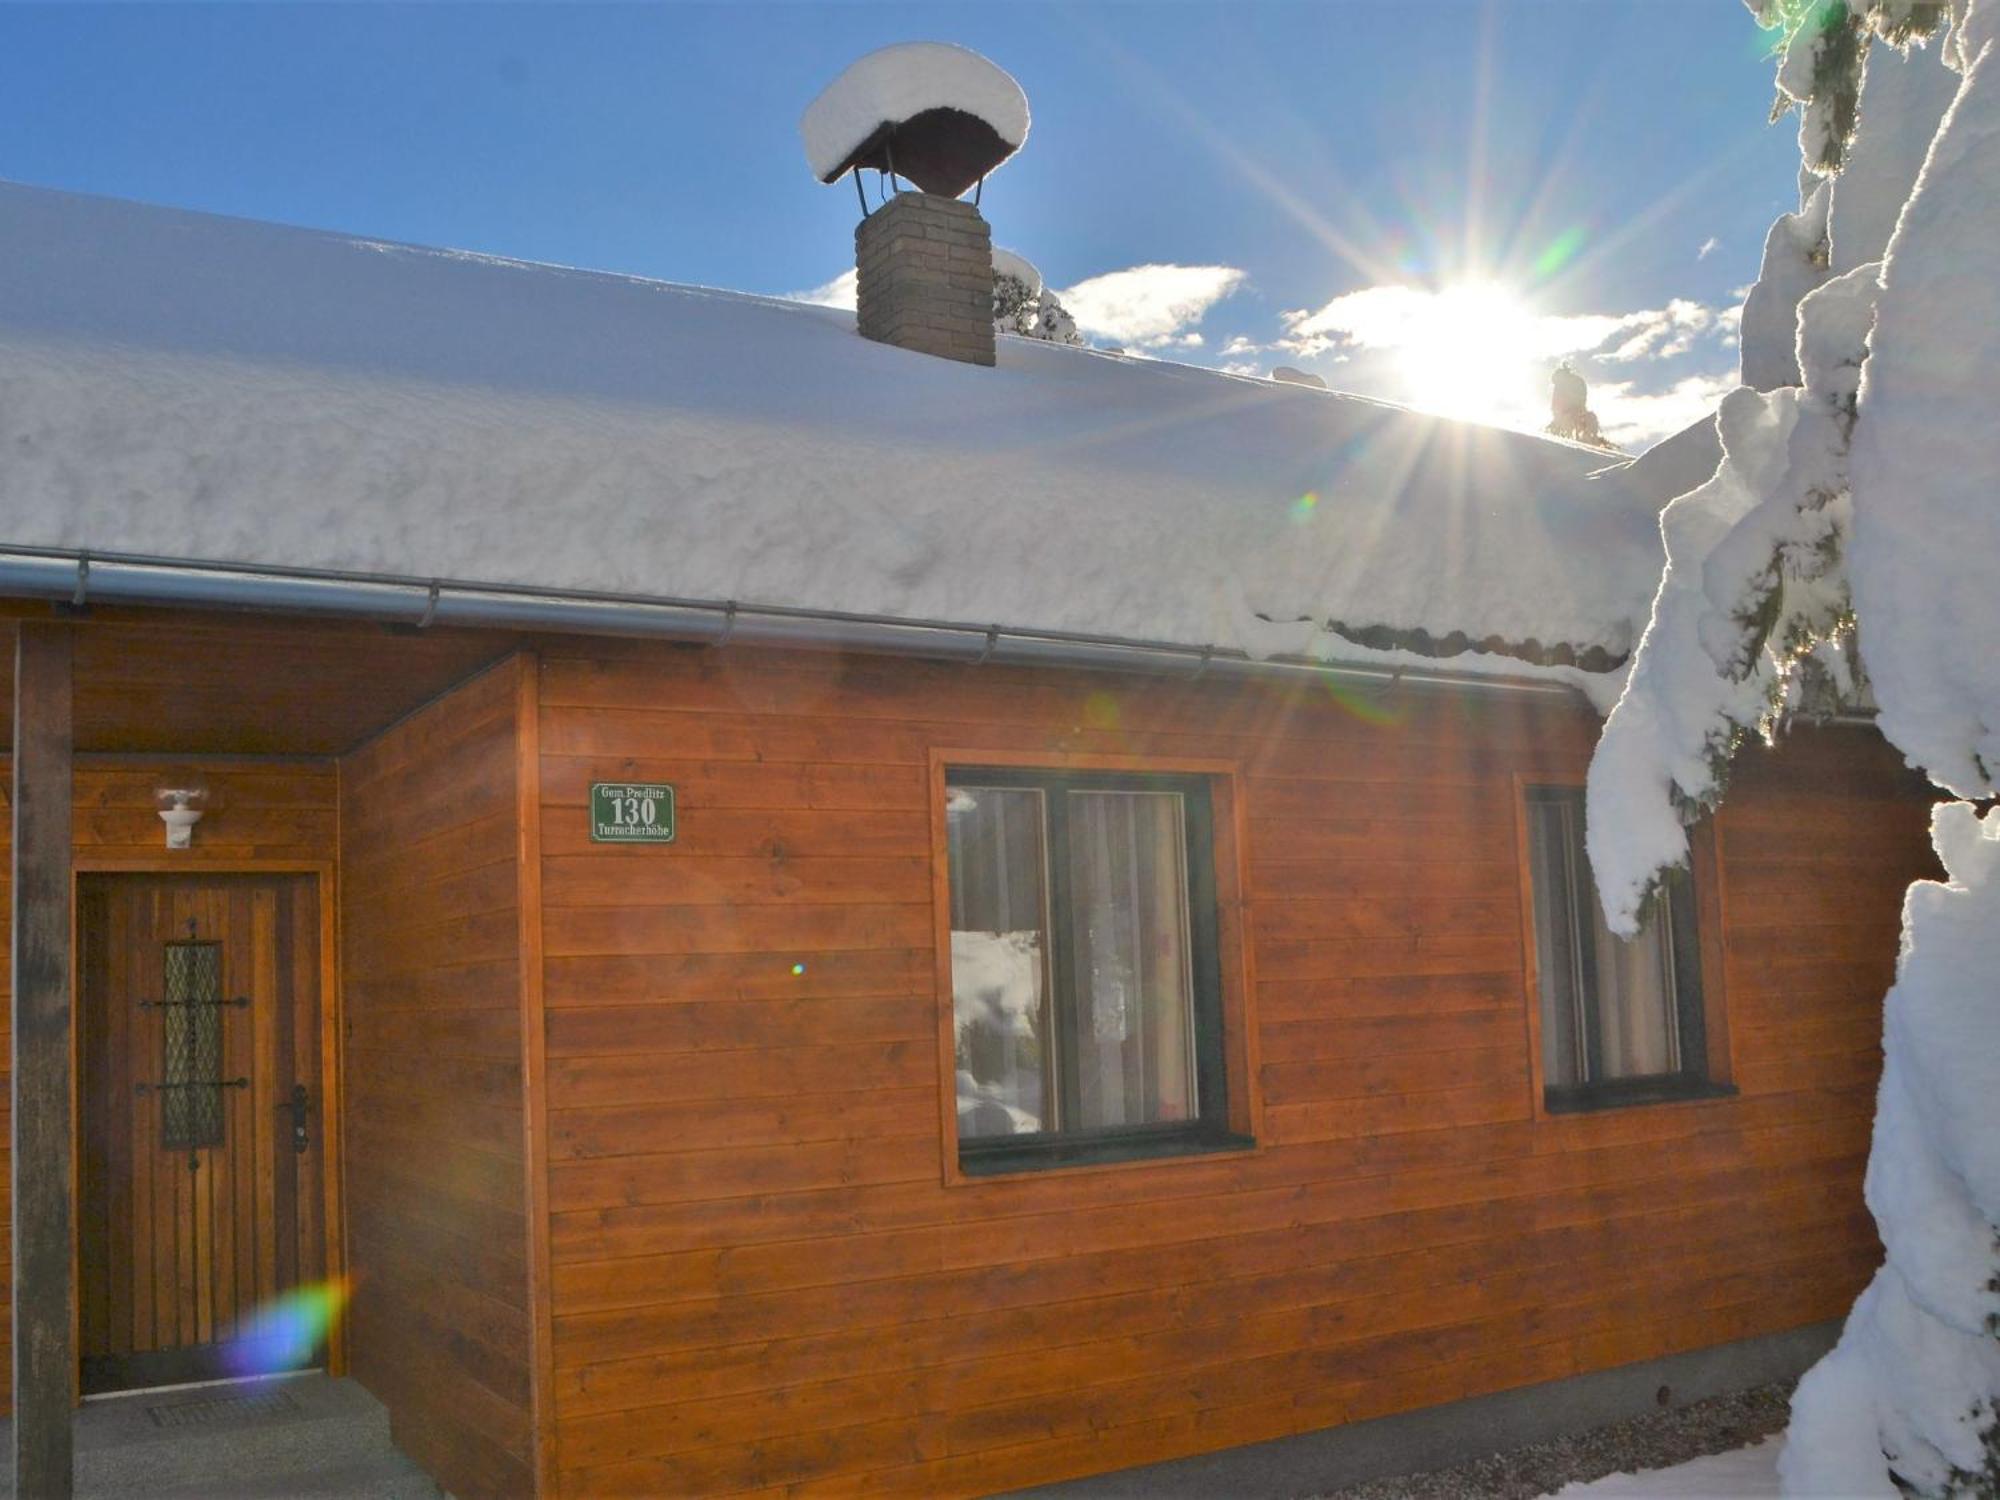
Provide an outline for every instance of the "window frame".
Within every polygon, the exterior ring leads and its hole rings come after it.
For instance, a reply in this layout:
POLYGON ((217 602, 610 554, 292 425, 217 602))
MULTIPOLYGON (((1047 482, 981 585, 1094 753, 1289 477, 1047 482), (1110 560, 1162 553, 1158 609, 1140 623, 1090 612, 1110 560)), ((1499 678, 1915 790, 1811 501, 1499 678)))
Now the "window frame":
POLYGON ((1682 1054, 1681 1068, 1673 1073, 1604 1080, 1573 1086, 1550 1085, 1546 1077, 1542 1032, 1541 970, 1535 919, 1536 888, 1530 806, 1537 792, 1583 793, 1585 782, 1581 775, 1515 773, 1514 780, 1524 984, 1533 1114, 1539 1120, 1587 1116, 1638 1107, 1679 1105, 1735 1097, 1733 1055, 1724 990, 1721 941, 1724 919, 1722 880, 1712 815, 1689 828, 1690 860, 1676 899, 1693 925, 1692 939, 1676 955, 1677 971, 1690 969, 1691 995, 1678 986, 1673 1000, 1682 1054))
POLYGON ((946 1183, 974 1182, 1055 1168, 1122 1167, 1205 1158, 1256 1150, 1254 1032, 1247 1015, 1248 982, 1236 861, 1241 842, 1234 763, 972 749, 932 751, 931 778, 939 1020, 940 1110, 946 1183), (953 784, 1027 788, 1043 792, 1049 857, 1050 973, 1058 1004, 1074 940, 1069 914, 1060 910, 1068 883, 1060 793, 1077 790, 1173 791, 1182 794, 1197 1118, 1187 1121, 1051 1133, 1029 1137, 961 1139, 957 1127, 955 1003, 951 967, 951 871, 946 800, 953 784))

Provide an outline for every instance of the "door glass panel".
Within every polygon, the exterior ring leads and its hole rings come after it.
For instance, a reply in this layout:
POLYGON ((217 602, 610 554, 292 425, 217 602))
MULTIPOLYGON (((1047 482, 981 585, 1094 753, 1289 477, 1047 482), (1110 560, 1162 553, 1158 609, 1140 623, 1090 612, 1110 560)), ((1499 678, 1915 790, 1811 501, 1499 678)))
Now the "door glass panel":
POLYGON ((163 1060, 160 1089, 163 1114, 161 1143, 170 1150, 195 1149, 219 1145, 223 1138, 221 944, 217 941, 173 941, 165 944, 165 994, 161 1012, 163 1019, 163 1060))
POLYGON ((1078 1128, 1090 1129, 1184 1121, 1195 1117, 1193 997, 1182 796, 1176 792, 1082 791, 1068 794, 1070 877, 1074 914, 1078 1128))
POLYGON ((947 803, 957 1110, 961 1138, 1041 1132, 1055 1129, 1048 981, 1048 905, 1043 792, 1032 789, 952 786, 947 803))

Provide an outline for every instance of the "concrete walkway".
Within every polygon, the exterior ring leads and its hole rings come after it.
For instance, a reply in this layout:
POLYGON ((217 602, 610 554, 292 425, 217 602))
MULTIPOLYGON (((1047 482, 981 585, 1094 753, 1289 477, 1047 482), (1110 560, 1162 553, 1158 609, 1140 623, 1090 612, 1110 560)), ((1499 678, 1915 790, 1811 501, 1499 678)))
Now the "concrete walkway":
MULTIPOLYGON (((386 1409, 352 1380, 308 1376, 144 1393, 87 1402, 76 1415, 76 1497, 91 1500, 146 1496, 169 1500, 227 1496, 255 1500, 440 1500, 441 1487, 392 1445, 386 1409)), ((0 1496, 13 1497, 11 1472, 0 1483, 0 1496)), ((0 1422, 0 1430, 11 1452, 11 1422, 0 1422)))

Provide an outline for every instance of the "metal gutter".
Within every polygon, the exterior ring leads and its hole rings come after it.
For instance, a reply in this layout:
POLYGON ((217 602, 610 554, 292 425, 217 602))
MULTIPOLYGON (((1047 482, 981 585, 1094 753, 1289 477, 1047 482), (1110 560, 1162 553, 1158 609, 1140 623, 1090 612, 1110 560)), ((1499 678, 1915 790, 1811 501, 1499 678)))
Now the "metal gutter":
POLYGON ((79 607, 93 602, 279 612, 366 619, 415 628, 442 626, 675 639, 722 645, 734 642, 912 656, 977 663, 1110 670, 1192 678, 1208 675, 1310 676, 1322 679, 1573 698, 1582 691, 1564 682, 1426 668, 1323 662, 1294 658, 1255 659, 1232 649, 785 607, 469 583, 401 576, 236 564, 211 564, 142 556, 48 549, 0 548, 0 595, 42 598, 79 607))

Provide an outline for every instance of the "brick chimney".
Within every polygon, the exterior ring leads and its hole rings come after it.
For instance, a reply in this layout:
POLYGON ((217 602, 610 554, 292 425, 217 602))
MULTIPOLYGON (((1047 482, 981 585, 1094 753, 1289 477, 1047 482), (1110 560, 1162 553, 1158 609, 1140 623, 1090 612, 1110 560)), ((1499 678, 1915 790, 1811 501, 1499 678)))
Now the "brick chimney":
POLYGON ((971 204, 937 194, 913 191, 898 194, 857 225, 858 329, 864 337, 931 355, 987 366, 995 364, 995 340, 992 311, 993 269, 990 227, 971 204))

